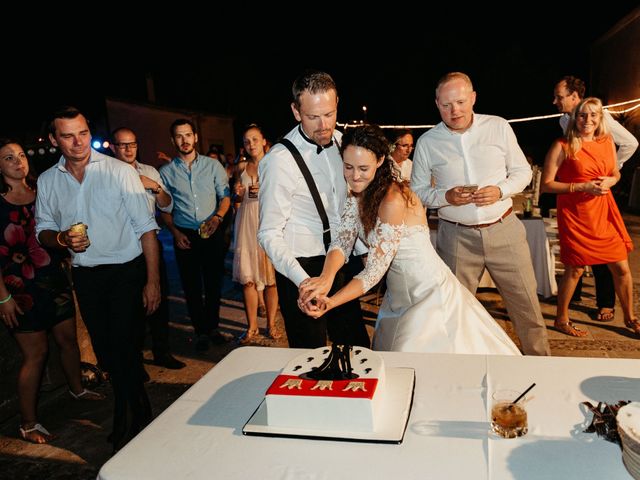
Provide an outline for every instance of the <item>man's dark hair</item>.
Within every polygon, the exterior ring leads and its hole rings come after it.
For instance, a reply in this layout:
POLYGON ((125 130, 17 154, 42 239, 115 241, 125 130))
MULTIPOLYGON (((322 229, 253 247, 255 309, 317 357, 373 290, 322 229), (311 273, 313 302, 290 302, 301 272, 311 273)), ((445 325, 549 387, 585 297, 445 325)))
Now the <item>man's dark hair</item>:
POLYGON ((49 133, 55 136, 56 130, 55 124, 55 120, 60 119, 72 119, 77 117, 83 114, 76 107, 70 106, 63 106, 54 112, 51 117, 48 127, 49 133))
POLYGON ((178 126, 185 125, 189 125, 191 128, 193 133, 195 134, 196 132, 195 124, 190 120, 185 118, 178 118, 171 124, 170 131, 171 137, 173 138, 175 134, 175 131, 178 126))
POLYGON ((292 89, 293 101, 298 109, 300 106, 300 97, 305 90, 312 94, 319 92, 324 92, 330 90, 335 90, 337 96, 337 88, 335 82, 329 74, 325 72, 314 70, 307 70, 293 82, 292 89))
POLYGON ((569 94, 576 92, 579 98, 583 100, 585 93, 586 89, 584 81, 576 77, 572 76, 564 76, 561 81, 564 81, 566 85, 566 88, 569 94))

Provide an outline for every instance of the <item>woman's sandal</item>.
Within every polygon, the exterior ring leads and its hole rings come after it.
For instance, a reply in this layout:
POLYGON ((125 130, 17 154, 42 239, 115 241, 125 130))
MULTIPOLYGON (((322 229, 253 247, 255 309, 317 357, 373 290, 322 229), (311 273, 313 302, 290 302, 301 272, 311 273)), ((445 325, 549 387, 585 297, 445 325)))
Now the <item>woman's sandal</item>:
POLYGON ((588 333, 576 327, 570 320, 566 322, 554 322, 554 327, 559 331, 570 336, 577 337, 585 337, 588 333))
POLYGON ((241 344, 245 344, 250 343, 254 341, 260 336, 259 329, 253 330, 248 329, 238 338, 238 342, 241 344))
POLYGON ((598 310, 598 312, 596 316, 596 320, 604 322, 612 321, 614 319, 615 313, 615 308, 603 307, 598 310))
POLYGON ((625 319, 624 322, 625 326, 633 330, 636 335, 640 336, 640 322, 637 318, 633 318, 631 319, 625 319))
POLYGON ((103 394, 84 388, 83 391, 78 394, 74 394, 70 389, 69 394, 76 400, 83 400, 94 401, 103 400, 106 398, 103 394))
POLYGON ((51 433, 39 423, 35 423, 31 428, 25 428, 25 425, 21 425, 19 428, 20 435, 23 440, 36 444, 45 444, 56 438, 51 433))
POLYGON ((275 325, 269 327, 268 332, 270 338, 276 340, 280 339, 283 336, 281 331, 275 325))

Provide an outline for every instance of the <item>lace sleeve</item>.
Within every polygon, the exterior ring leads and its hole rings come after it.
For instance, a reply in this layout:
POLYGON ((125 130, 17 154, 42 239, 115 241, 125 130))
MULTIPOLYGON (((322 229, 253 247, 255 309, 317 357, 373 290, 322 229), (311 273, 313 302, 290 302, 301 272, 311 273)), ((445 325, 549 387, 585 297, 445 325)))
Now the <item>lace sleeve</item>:
POLYGON ((342 251, 346 264, 354 246, 360 222, 358 215, 357 200, 353 197, 349 197, 346 201, 340 224, 337 229, 335 237, 332 242, 327 253, 337 249, 342 251))
POLYGON ((404 226, 403 224, 396 224, 382 223, 379 218, 375 227, 369 236, 369 252, 364 270, 354 277, 361 280, 363 284, 363 292, 366 292, 378 283, 388 269, 397 252, 400 242, 404 226))

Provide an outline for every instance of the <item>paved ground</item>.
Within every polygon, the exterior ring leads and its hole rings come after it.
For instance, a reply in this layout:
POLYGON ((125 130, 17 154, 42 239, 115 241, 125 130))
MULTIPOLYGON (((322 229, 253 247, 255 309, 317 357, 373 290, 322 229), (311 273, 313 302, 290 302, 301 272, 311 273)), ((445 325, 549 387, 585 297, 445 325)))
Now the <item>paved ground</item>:
MULTIPOLYGON (((40 421, 59 437, 49 445, 34 445, 17 439, 18 415, 0 425, 0 479, 84 479, 95 478, 100 467, 110 456, 110 447, 106 440, 109 430, 112 405, 109 397, 103 402, 73 401, 62 387, 42 394, 39 411, 40 421)), ((183 370, 173 371, 147 364, 146 368, 152 378, 147 387, 155 415, 159 414, 238 344, 234 342, 227 345, 213 348, 205 354, 196 353, 191 344, 191 330, 172 259, 172 252, 166 252, 168 244, 165 240, 165 252, 170 263, 172 300, 172 344, 175 355, 188 364, 183 370)), ((571 319, 590 334, 583 338, 573 338, 556 331, 552 328, 555 311, 555 299, 540 302, 548 325, 552 354, 560 356, 625 358, 640 358, 639 340, 625 327, 619 306, 614 321, 605 323, 594 320, 595 303, 592 278, 586 278, 582 303, 572 306, 571 319)), ((240 289, 227 279, 223 296, 223 331, 231 335, 242 333, 245 323, 240 289)), ((513 338, 513 329, 505 314, 500 298, 494 290, 485 290, 479 296, 486 307, 513 338)), ((630 260, 634 277, 634 300, 636 312, 640 312, 640 253, 637 249, 631 255, 630 260)), ((368 327, 372 332, 377 311, 377 299, 374 294, 363 298, 362 304, 367 314, 368 327)), ((640 216, 625 215, 625 222, 636 246, 640 250, 640 216)), ((259 342, 266 347, 286 347, 286 341, 273 341, 264 339, 259 342)), ((109 388, 104 384, 97 389, 109 395, 109 388)), ((150 359, 150 352, 146 351, 145 358, 150 359)), ((260 326, 265 327, 265 319, 260 326)))

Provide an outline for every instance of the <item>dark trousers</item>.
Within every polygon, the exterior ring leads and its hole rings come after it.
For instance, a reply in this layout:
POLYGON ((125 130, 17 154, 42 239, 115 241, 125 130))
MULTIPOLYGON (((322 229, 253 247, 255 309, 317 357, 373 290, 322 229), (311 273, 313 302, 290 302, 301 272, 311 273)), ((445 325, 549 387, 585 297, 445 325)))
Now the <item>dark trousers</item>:
POLYGON ((219 326, 219 317, 220 301, 224 272, 224 260, 226 253, 224 232, 226 227, 225 222, 229 221, 230 215, 226 215, 224 220, 210 237, 203 240, 195 230, 178 227, 188 238, 191 244, 191 248, 186 250, 178 248, 174 242, 175 255, 187 304, 187 307, 196 335, 208 335, 219 326))
MULTIPOLYGON (((290 348, 315 348, 325 346, 327 342, 327 333, 332 343, 363 346, 369 348, 370 340, 362 316, 359 299, 356 299, 334 309, 317 319, 305 315, 297 306, 298 292, 298 287, 286 277, 276 271, 276 281, 280 305, 290 348)), ((324 264, 325 256, 318 256, 297 259, 304 270, 312 277, 319 276, 324 264)), ((349 267, 345 265, 337 274, 330 295, 334 293, 351 280, 352 276, 349 267)), ((360 270, 362 265, 358 256, 354 262, 360 262, 360 270)))
MULTIPOLYGON (((607 308, 614 308, 615 304, 615 289, 611 272, 606 264, 591 265, 595 281, 596 303, 598 309, 607 308)), ((582 276, 581 276, 572 296, 572 301, 580 301, 582 292, 582 276)))
POLYGON ((89 333, 96 356, 101 367, 109 372, 111 382, 114 393, 114 412, 112 440, 116 448, 120 447, 124 441, 135 435, 151 421, 151 409, 142 378, 142 365, 139 353, 139 339, 144 325, 143 316, 142 291, 145 281, 145 262, 143 255, 125 264, 102 265, 94 267, 76 267, 72 269, 73 280, 81 315, 89 333), (127 418, 129 410, 131 414, 131 422, 127 418))
MULTIPOLYGON (((149 327, 152 343, 152 350, 154 358, 159 358, 170 353, 169 338, 169 306, 167 298, 169 290, 166 264, 164 260, 162 245, 158 240, 159 252, 160 282, 161 292, 161 301, 159 307, 153 314, 146 316, 146 321, 149 327)), ((144 330, 141 340, 141 347, 144 343, 144 330)))
POLYGON ((615 304, 615 290, 613 281, 613 277, 607 265, 605 264, 598 265, 593 265, 592 269, 595 281, 596 299, 598 309, 605 308, 614 308, 615 304))

